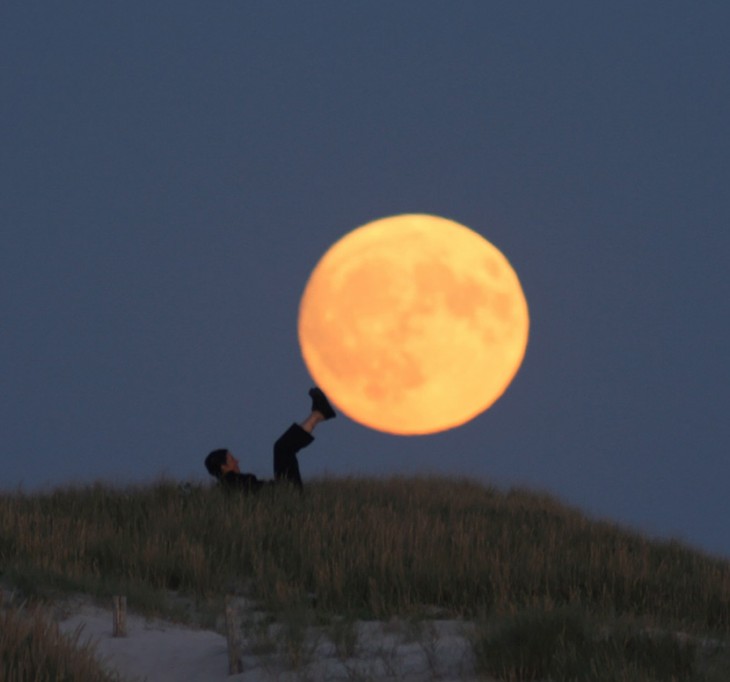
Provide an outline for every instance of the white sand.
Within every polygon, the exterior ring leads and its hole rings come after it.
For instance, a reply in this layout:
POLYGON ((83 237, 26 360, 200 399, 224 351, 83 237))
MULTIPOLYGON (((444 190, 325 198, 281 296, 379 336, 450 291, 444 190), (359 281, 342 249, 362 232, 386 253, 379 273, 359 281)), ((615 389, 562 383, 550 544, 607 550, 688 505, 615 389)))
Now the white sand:
POLYGON ((129 613, 127 617, 127 636, 123 638, 112 637, 112 611, 83 602, 67 605, 58 626, 69 634, 82 627, 81 641, 93 640, 100 659, 108 669, 118 671, 126 680, 146 680, 150 682, 190 682, 322 680, 396 680, 403 681, 476 679, 468 634, 470 624, 458 621, 435 620, 412 624, 403 621, 377 622, 367 621, 323 627, 298 627, 279 624, 262 625, 254 612, 243 603, 238 611, 242 673, 229 676, 226 638, 217 632, 193 628, 158 620, 151 620, 129 613))
POLYGON ((112 636, 112 611, 86 605, 59 623, 60 630, 73 633, 79 627, 83 628, 80 641, 84 642, 90 639, 94 642, 99 659, 109 668, 115 670, 128 679, 146 679, 150 682, 183 680, 200 681, 226 679, 227 665, 226 639, 215 632, 188 628, 162 621, 153 621, 131 614, 127 616, 127 637, 117 638, 112 636))

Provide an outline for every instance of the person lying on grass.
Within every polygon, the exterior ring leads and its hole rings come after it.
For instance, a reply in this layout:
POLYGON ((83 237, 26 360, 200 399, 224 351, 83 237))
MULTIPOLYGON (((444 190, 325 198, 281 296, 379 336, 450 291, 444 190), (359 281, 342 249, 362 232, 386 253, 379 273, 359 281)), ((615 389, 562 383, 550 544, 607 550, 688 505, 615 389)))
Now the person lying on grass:
POLYGON ((204 463, 208 472, 217 479, 225 490, 239 490, 246 493, 257 492, 263 487, 281 481, 290 482, 301 490, 303 486, 296 454, 315 440, 312 432, 319 423, 334 418, 336 414, 325 395, 320 389, 315 387, 308 392, 312 400, 311 414, 301 424, 293 423, 274 444, 274 481, 263 481, 249 473, 241 473, 238 461, 228 449, 224 448, 214 450, 207 455, 204 463))

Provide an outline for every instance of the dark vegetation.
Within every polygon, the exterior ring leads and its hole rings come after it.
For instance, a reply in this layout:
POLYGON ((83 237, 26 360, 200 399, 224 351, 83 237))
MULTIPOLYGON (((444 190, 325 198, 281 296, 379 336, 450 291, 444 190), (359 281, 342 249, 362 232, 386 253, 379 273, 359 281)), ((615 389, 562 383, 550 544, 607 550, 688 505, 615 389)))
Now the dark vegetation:
POLYGON ((170 616, 171 594, 187 596, 199 606, 218 602, 229 592, 246 593, 272 612, 312 607, 322 621, 337 615, 352 618, 425 617, 434 614, 479 622, 473 648, 481 671, 504 680, 730 680, 725 646, 730 632, 730 563, 673 542, 658 542, 609 523, 593 521, 547 496, 516 490, 504 493, 466 481, 432 478, 375 480, 351 479, 310 482, 304 497, 283 488, 250 497, 225 495, 209 487, 160 483, 149 487, 121 489, 102 485, 37 494, 7 493, 0 496, 0 577, 30 599, 41 600, 67 592, 85 592, 101 598, 126 593, 132 608, 170 616))
POLYGON ((38 605, 32 607, 15 603, 0 596, 0 680, 6 682, 115 682, 118 678, 103 671, 95 657, 93 646, 80 641, 81 632, 77 632, 71 637, 62 635, 55 624, 38 605))

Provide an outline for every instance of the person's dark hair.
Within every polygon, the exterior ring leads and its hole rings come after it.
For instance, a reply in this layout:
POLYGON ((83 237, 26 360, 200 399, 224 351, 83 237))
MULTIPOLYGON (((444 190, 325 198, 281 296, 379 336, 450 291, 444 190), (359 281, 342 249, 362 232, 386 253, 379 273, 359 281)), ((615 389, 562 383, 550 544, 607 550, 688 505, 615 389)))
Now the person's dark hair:
POLYGON ((204 463, 207 470, 211 475, 219 479, 221 478, 221 468, 226 462, 228 450, 225 448, 212 450, 207 456, 204 463))

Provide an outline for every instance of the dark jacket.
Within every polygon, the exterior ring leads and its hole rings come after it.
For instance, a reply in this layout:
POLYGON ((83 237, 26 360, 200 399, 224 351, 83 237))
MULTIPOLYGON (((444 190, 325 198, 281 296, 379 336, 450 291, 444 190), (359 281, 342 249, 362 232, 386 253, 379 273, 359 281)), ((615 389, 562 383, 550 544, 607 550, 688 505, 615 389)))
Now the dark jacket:
POLYGON ((229 491, 234 490, 241 491, 245 493, 255 493, 265 486, 271 483, 267 481, 261 481, 254 474, 242 473, 228 472, 219 480, 224 490, 229 491))

